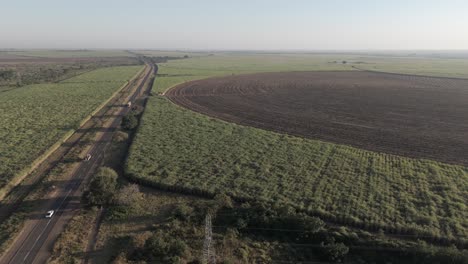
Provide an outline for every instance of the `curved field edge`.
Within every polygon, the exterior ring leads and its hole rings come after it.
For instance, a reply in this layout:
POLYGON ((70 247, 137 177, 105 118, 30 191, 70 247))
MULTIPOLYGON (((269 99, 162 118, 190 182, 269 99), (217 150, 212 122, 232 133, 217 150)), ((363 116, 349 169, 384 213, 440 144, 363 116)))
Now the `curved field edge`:
POLYGON ((7 122, 3 123, 4 133, 0 133, 2 140, 0 147, 7 154, 2 157, 4 162, 0 168, 2 184, 0 191, 0 197, 2 198, 40 163, 44 160, 81 126, 103 107, 126 86, 129 80, 134 78, 140 74, 144 68, 143 66, 119 66, 94 70, 66 80, 59 83, 26 86, 9 92, 2 99, 9 101, 1 105, 11 105, 11 108, 5 107, 0 114, 7 122), (15 149, 4 149, 8 145, 15 145, 15 149), (47 108, 56 109, 61 108, 64 112, 54 111, 47 108), (76 96, 79 98, 68 100, 67 96, 76 96), (92 92, 98 89, 103 89, 97 93, 92 92), (46 100, 40 101, 40 97, 46 100), (12 151, 16 152, 15 156, 12 151))
POLYGON ((465 106, 468 95, 465 88, 468 84, 468 80, 448 78, 356 71, 296 71, 292 72, 259 73, 208 78, 177 85, 164 93, 172 102, 196 112, 230 122, 291 135, 347 145, 363 149, 414 158, 430 159, 441 162, 466 166, 468 162, 464 155, 468 139, 462 136, 466 128, 463 121, 468 110, 465 106))
POLYGON ((149 100, 139 128, 129 152, 126 168, 126 175, 138 182, 164 189, 208 196, 221 192, 227 193, 240 200, 265 200, 273 203, 288 204, 328 220, 372 230, 382 229, 388 232, 400 234, 413 234, 454 239, 466 239, 468 232, 468 214, 466 208, 467 201, 468 171, 466 167, 445 164, 427 160, 408 158, 362 150, 346 146, 289 136, 250 127, 246 127, 217 120, 182 108, 161 97, 154 97, 149 100))

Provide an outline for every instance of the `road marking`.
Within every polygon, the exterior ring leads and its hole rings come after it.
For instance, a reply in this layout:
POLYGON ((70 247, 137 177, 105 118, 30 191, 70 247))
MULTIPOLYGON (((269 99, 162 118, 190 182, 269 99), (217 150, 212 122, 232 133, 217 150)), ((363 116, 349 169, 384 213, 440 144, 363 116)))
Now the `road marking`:
MULTIPOLYGON (((45 227, 35 241, 31 248, 27 253, 23 259, 23 264, 31 252, 34 248, 37 243, 42 236, 52 220, 52 217, 47 223, 45 227)), ((58 211, 63 204, 64 202, 68 197, 73 189, 70 189, 67 194, 62 201, 58 207, 57 206, 56 212, 58 212, 58 211)), ((60 216, 59 217, 60 219, 60 216)))

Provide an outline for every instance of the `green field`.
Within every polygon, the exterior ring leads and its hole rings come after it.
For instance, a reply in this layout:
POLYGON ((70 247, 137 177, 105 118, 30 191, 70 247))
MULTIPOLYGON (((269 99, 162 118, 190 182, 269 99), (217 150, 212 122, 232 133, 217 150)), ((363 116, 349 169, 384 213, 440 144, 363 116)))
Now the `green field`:
MULTIPOLYGON (((203 56, 180 60, 175 60, 159 65, 161 69, 159 73, 164 75, 161 77, 171 77, 171 81, 177 79, 182 82, 188 80, 204 78, 212 76, 219 76, 235 74, 262 72, 297 71, 318 71, 355 70, 354 67, 362 69, 396 73, 425 75, 432 76, 449 77, 468 78, 468 59, 446 59, 448 58, 441 59, 421 57, 408 57, 382 56, 359 54, 261 54, 257 53, 251 54, 240 54, 218 53, 213 56, 203 56)), ((161 91, 160 86, 155 84, 156 90, 161 91)), ((161 89, 167 88, 164 84, 161 89)))
POLYGON ((31 85, 7 91, 2 92, 0 98, 0 149, 0 185, 4 186, 14 175, 30 164, 49 147, 56 142, 68 132, 78 127, 81 121, 107 99, 120 87, 140 70, 142 66, 125 66, 99 69, 67 80, 59 83, 54 83, 31 85))
POLYGON ((362 69, 398 73, 434 76, 449 77, 468 78, 468 59, 447 59, 425 58, 387 58, 383 59, 379 57, 369 57, 364 60, 367 63, 356 65, 355 66, 362 69))
MULTIPOLYGON (((209 195, 218 192, 227 192, 238 198, 260 199, 277 203, 289 204, 331 220, 371 230, 383 229, 389 232, 404 234, 421 234, 438 237, 466 239, 468 235, 468 168, 419 159, 413 159, 362 150, 346 146, 282 135, 258 129, 231 124, 201 115, 174 105, 164 98, 154 96, 149 101, 139 129, 130 150, 126 171, 129 176, 159 187, 209 195)), ((336 60, 353 59, 345 56, 276 56, 271 55, 237 56, 225 55, 172 61, 161 65, 153 90, 160 93, 173 85, 190 80, 214 76, 266 71, 319 70, 346 70, 351 68, 349 64, 329 63, 336 60)), ((410 69, 416 71, 418 64, 414 63, 415 67, 410 69)))
POLYGON ((336 55, 331 56, 321 55, 301 57, 295 54, 289 55, 265 55, 267 54, 242 55, 218 54, 214 56, 194 57, 189 59, 175 60, 163 64, 159 64, 159 70, 158 75, 153 86, 153 91, 161 93, 171 86, 188 81, 216 76, 223 76, 235 74, 242 74, 258 72, 299 71, 307 70, 314 71, 331 71, 354 70, 350 65, 339 63, 335 63, 332 61, 347 59, 351 58, 347 55, 336 55))

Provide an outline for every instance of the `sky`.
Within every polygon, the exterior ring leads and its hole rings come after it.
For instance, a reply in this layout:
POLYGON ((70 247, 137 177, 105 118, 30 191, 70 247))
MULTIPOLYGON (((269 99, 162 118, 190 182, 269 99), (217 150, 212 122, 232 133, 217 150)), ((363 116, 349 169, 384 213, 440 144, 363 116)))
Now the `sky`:
POLYGON ((78 0, 0 0, 0 48, 81 49, 174 49, 201 50, 435 50, 468 49, 468 1, 464 0, 197 0, 78 0))

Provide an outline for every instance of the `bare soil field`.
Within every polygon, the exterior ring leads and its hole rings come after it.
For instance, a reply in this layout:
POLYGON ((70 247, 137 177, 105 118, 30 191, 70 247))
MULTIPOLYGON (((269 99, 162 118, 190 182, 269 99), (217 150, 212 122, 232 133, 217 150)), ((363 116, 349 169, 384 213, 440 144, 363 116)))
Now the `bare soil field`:
POLYGON ((432 159, 445 162, 468 165, 468 158, 465 153, 468 148, 468 123, 465 119, 468 115, 468 80, 367 72, 289 72, 287 73, 264 73, 214 78, 189 82, 179 85, 168 91, 166 95, 171 101, 192 110, 228 121, 289 134, 349 145, 370 150, 412 157, 432 159))

